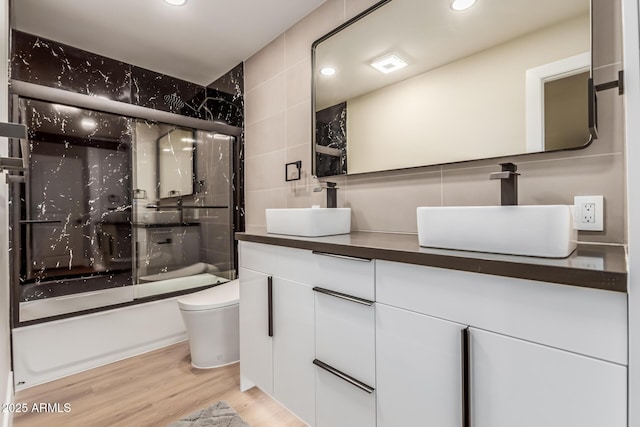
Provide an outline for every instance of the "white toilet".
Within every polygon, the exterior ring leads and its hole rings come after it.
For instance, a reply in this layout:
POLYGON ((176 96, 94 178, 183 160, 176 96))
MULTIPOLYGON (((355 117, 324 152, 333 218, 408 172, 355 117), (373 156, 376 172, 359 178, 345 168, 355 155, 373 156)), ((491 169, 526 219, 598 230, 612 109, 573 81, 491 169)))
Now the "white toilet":
POLYGON ((239 280, 234 280, 202 291, 183 296, 177 300, 187 331, 191 355, 191 363, 196 368, 204 369, 217 367, 239 361, 239 280))

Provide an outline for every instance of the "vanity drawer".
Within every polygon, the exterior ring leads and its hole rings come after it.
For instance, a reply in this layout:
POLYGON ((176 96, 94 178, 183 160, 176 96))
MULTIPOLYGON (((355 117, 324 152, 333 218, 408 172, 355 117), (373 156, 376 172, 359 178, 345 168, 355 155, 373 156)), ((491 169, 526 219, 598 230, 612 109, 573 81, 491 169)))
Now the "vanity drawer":
POLYGON ((375 300, 375 288, 374 284, 375 266, 375 261, 370 259, 348 257, 321 252, 313 252, 314 270, 314 276, 312 279, 312 285, 373 301, 375 300))
POLYGON ((375 387, 375 314, 373 302, 358 299, 348 300, 346 296, 339 294, 337 296, 326 294, 326 290, 315 288, 315 323, 316 345, 316 358, 325 363, 370 386, 375 387))
POLYGON ((383 261, 376 261, 376 290, 377 302, 529 341, 625 365, 627 361, 627 295, 624 293, 453 270, 383 261))
POLYGON ((316 365, 316 427, 372 427, 376 425, 376 398, 374 389, 364 390, 316 365))

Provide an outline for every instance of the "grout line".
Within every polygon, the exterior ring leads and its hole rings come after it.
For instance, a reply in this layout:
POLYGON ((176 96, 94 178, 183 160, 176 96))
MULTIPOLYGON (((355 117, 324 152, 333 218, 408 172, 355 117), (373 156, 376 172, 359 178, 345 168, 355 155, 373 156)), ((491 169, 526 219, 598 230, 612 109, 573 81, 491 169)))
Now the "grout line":
POLYGON ((440 202, 441 206, 444 206, 444 169, 442 166, 440 169, 440 202))
POLYGON ((275 79, 279 76, 285 74, 285 70, 283 67, 282 71, 279 72, 265 80, 261 82, 249 89, 245 88, 244 96, 245 96, 251 92, 255 91, 258 88, 275 79))
POLYGON ((245 156, 244 160, 253 160, 280 152, 284 153, 285 155, 285 161, 286 159, 286 150, 287 152, 286 146, 285 148, 274 150, 259 154, 247 157, 246 153, 245 151, 245 156))
MULTIPOLYGON (((377 180, 404 177, 409 177, 419 175, 437 174, 441 172, 437 170, 432 171, 412 172, 401 173, 391 175, 372 177, 364 177, 364 175, 369 173, 365 173, 356 175, 351 175, 350 180, 354 181, 354 185, 360 182, 364 182, 377 180)), ((370 172, 372 173, 389 174, 395 171, 392 170, 390 171, 386 171, 370 172)), ((425 168, 432 168, 435 166, 425 166, 425 168)))

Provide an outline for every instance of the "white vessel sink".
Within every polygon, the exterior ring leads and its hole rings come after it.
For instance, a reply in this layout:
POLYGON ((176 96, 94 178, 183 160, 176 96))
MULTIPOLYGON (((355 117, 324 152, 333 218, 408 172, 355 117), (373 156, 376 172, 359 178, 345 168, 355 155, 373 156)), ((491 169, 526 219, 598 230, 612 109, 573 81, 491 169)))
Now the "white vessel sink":
POLYGON ((560 205, 537 205, 533 206, 481 206, 459 207, 417 207, 418 234, 420 246, 449 249, 556 258, 568 257, 576 247, 577 233, 573 228, 572 206, 560 205))
POLYGON ((351 208, 291 208, 289 209, 266 209, 266 224, 268 233, 312 237, 346 234, 350 233, 351 221, 351 208))

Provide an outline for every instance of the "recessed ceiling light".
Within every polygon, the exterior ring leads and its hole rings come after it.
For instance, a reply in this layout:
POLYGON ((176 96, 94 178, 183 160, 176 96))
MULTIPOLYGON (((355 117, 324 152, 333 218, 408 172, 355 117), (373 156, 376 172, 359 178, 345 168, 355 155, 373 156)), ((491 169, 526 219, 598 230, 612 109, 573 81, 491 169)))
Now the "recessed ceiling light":
POLYGON ((370 64, 374 68, 386 74, 395 71, 404 67, 408 65, 405 61, 396 55, 395 54, 391 54, 375 61, 370 64))
POLYGON ((96 125, 96 121, 92 119, 88 118, 85 118, 81 120, 81 125, 84 129, 91 130, 95 129, 96 125))
POLYGON ((330 67, 325 67, 320 70, 320 73, 325 76, 330 76, 334 75, 336 71, 334 68, 330 67))
POLYGON ((166 3, 175 6, 181 6, 185 4, 186 2, 186 0, 164 0, 166 3))
POLYGON ((476 0, 453 0, 451 4, 451 9, 455 10, 456 11, 460 11, 465 10, 473 6, 476 2, 476 0))

